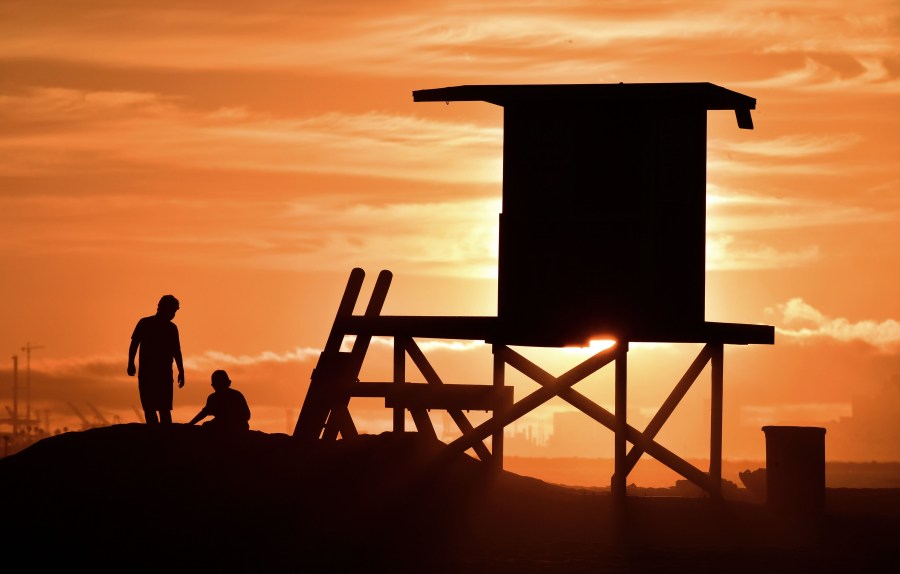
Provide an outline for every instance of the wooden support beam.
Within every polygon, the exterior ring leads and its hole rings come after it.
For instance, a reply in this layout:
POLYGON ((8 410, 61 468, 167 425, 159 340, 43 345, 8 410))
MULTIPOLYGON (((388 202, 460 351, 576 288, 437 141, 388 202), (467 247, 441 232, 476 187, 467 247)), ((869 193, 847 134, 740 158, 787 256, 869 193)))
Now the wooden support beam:
POLYGON ((346 332, 345 327, 347 320, 351 317, 359 296, 365 276, 365 272, 360 268, 354 268, 351 272, 345 291, 343 295, 330 332, 322 352, 328 353, 339 352, 346 332))
MULTIPOLYGON (((646 439, 641 432, 629 425, 627 429, 627 437, 628 441, 639 447, 645 452, 680 475, 708 491, 712 493, 712 487, 709 475, 695 467, 658 443, 652 440, 646 439)), ((574 389, 566 388, 558 393, 560 397, 584 413, 610 430, 615 431, 616 425, 616 416, 574 389)), ((542 386, 553 384, 558 379, 508 347, 505 352, 506 362, 542 386)))
MULTIPOLYGON (((410 357, 425 379, 427 383, 437 386, 444 386, 443 382, 414 340, 410 340, 406 350, 410 357)), ((460 430, 463 436, 473 432, 473 426, 464 414, 461 409, 447 409, 448 414, 460 430)), ((491 457, 491 453, 481 439, 476 443, 471 446, 480 460, 486 463, 491 457)))
POLYGON ((628 472, 625 467, 626 460, 627 418, 627 355, 628 349, 627 342, 620 344, 615 360, 615 397, 614 462, 615 468, 611 483, 611 490, 612 496, 620 501, 624 500, 626 493, 626 480, 628 472))
POLYGON ((724 371, 724 344, 712 344, 711 369, 711 421, 710 444, 710 463, 709 474, 713 489, 710 493, 716 497, 721 497, 722 446, 724 371))
POLYGON ((443 384, 439 385, 416 383, 407 381, 401 385, 391 382, 378 382, 366 381, 352 384, 348 391, 352 397, 384 398, 386 408, 401 407, 405 409, 417 408, 434 409, 454 409, 492 411, 503 406, 513 394, 513 387, 496 387, 478 384, 443 384))
MULTIPOLYGON (((495 433, 501 430, 506 426, 539 406, 614 360, 618 350, 615 346, 608 349, 601 351, 557 378, 512 405, 504 413, 497 413, 493 417, 457 439, 448 445, 448 454, 461 453, 495 433)), ((504 360, 508 362, 508 354, 513 352, 507 347, 503 347, 500 351, 504 360)))
POLYGON ((496 411, 512 403, 513 391, 512 387, 501 388, 484 385, 453 384, 437 385, 414 383, 407 383, 399 388, 393 383, 375 383, 365 382, 354 386, 351 392, 352 396, 363 396, 384 397, 386 408, 398 408, 410 410, 416 408, 450 410, 471 410, 496 411))
MULTIPOLYGON (((406 348, 411 339, 405 337, 399 336, 394 338, 394 350, 393 361, 394 385, 404 385, 406 378, 406 348)), ((393 432, 404 432, 405 428, 405 410, 404 406, 394 406, 393 411, 393 432)))
MULTIPOLYGON (((492 347, 493 359, 493 388, 501 391, 505 389, 505 362, 503 358, 503 354, 499 346, 495 345, 492 347)), ((503 469, 504 446, 504 428, 501 428, 492 435, 492 458, 491 463, 494 470, 499 471, 503 469)), ((508 405, 504 402, 499 408, 494 410, 494 416, 498 415, 503 416, 505 409, 508 405)), ((512 387, 508 389, 512 392, 512 387)))
MULTIPOLYGON (((363 334, 393 337, 399 335, 411 337, 481 341, 500 344, 504 342, 499 317, 473 316, 396 316, 382 315, 372 318, 356 315, 347 318, 345 331, 349 334, 363 334)), ((726 323, 705 322, 690 326, 679 324, 665 328, 658 326, 650 328, 642 327, 632 331, 611 332, 607 334, 612 338, 633 342, 676 343, 704 343, 715 342, 738 345, 751 344, 774 344, 774 327, 766 325, 754 325, 726 323)))
MULTIPOLYGON (((712 352, 711 344, 706 344, 660 408, 643 431, 643 436, 647 439, 654 439, 665 423, 696 380, 710 359, 712 352)), ((628 474, 634 467, 643 453, 642 449, 638 445, 633 445, 626 458, 625 470, 628 474)))
POLYGON ((426 409, 420 408, 409 409, 418 432, 434 440, 438 440, 435 430, 426 409))

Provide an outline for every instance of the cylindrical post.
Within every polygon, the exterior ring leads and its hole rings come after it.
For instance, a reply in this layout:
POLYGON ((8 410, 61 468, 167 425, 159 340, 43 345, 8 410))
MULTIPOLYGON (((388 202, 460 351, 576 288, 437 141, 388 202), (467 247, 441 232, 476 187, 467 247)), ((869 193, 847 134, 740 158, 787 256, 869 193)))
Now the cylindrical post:
POLYGON ((767 502, 769 507, 786 518, 805 520, 821 520, 825 510, 825 439, 826 429, 818 427, 772 426, 765 426, 766 458, 767 502))
MULTIPOLYGON (((503 352, 504 346, 498 345, 492 346, 493 358, 493 386, 502 388, 505 384, 505 358, 503 352)), ((492 435, 492 442, 491 465, 494 470, 502 470, 503 466, 504 446, 504 427, 502 427, 492 435)), ((495 411, 494 416, 501 414, 495 411)))
POLYGON ((624 500, 626 495, 626 480, 628 472, 626 467, 627 447, 626 439, 627 433, 627 363, 628 342, 619 342, 619 351, 615 360, 615 442, 614 446, 615 464, 615 471, 611 485, 611 489, 614 499, 624 500))
POLYGON ((25 347, 26 353, 26 416, 27 424, 31 427, 31 413, 30 390, 30 354, 32 348, 30 342, 28 342, 25 347))
POLYGON ((710 438, 710 462, 709 473, 714 491, 712 496, 721 497, 722 449, 723 401, 723 365, 724 345, 720 343, 713 344, 710 364, 711 370, 711 415, 710 438))
POLYGON ((18 430, 19 417, 18 414, 18 355, 12 355, 13 365, 13 414, 12 419, 13 435, 17 434, 18 430))
MULTIPOLYGON (((406 337, 395 336, 394 341, 394 383, 400 385, 405 383, 406 377, 405 373, 406 369, 406 337)), ((399 433, 405 431, 405 408, 396 406, 393 410, 393 431, 399 433)))

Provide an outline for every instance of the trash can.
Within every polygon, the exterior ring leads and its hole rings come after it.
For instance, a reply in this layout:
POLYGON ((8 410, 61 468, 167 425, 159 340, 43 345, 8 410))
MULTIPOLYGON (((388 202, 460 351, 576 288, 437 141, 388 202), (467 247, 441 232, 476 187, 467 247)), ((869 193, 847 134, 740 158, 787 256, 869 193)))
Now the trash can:
POLYGON ((815 519, 823 516, 825 508, 825 429, 817 427, 777 426, 766 426, 762 428, 766 438, 766 462, 767 506, 782 515, 802 519, 815 519))

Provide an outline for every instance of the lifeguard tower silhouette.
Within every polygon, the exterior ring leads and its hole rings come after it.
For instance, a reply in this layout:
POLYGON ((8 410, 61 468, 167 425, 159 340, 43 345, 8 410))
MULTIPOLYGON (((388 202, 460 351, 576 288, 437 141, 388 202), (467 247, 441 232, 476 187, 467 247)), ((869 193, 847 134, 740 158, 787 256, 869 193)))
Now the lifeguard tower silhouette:
POLYGON ((352 315, 365 273, 353 269, 328 340, 315 369, 294 433, 295 438, 332 440, 357 434, 348 407, 351 397, 384 397, 386 408, 393 408, 394 432, 404 432, 405 412, 409 411, 418 431, 436 437, 427 409, 445 409, 463 434, 448 447, 459 454, 471 448, 484 461, 502 468, 503 428, 557 395, 615 433, 615 473, 611 480, 613 494, 624 498, 627 474, 645 452, 716 497, 721 495, 722 414, 724 345, 774 344, 773 326, 707 322, 705 316, 706 120, 708 110, 734 110, 740 128, 752 129, 753 98, 707 83, 671 83, 663 84, 501 85, 458 86, 412 92, 416 102, 483 101, 504 107, 503 203, 499 231, 498 317, 384 316, 380 314, 392 276, 382 270, 364 315, 352 315), (627 354, 631 342, 706 343, 643 432, 627 424, 627 354), (710 468, 700 470, 656 441, 655 436, 708 363, 711 373, 710 468), (483 340, 492 345, 494 362, 491 385, 445 385, 415 342, 415 338, 483 340), (554 377, 509 346, 556 347, 585 344, 593 338, 615 339, 616 345, 599 352, 562 375, 554 377), (361 382, 357 380, 372 335, 391 337, 395 345, 393 382, 361 382), (615 363, 615 407, 612 413, 574 389, 573 385, 610 363, 615 363), (537 382, 541 388, 516 401, 503 379, 507 365, 537 382), (493 412, 486 422, 474 427, 463 414, 467 409, 493 412), (426 383, 407 382, 406 355, 419 370, 426 383), (340 352, 341 341, 346 334, 357 335, 351 352, 340 352))

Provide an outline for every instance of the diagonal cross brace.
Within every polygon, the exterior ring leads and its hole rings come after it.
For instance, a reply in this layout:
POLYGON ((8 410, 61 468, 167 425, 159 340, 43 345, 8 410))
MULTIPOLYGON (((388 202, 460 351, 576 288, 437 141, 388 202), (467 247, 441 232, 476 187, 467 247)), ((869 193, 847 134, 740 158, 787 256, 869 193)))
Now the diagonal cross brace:
MULTIPOLYGON (((416 343, 411 339, 406 340, 406 350, 408 354, 425 379, 427 383, 435 385, 442 385, 443 382, 423 353, 416 343)), ((457 425, 464 436, 465 436, 473 431, 473 426, 460 409, 448 409, 448 413, 451 418, 457 425)), ((471 445, 481 461, 488 461, 492 456, 492 454, 485 445, 482 439, 471 445)))
MULTIPOLYGON (((714 485, 709 476, 658 443, 644 436, 640 431, 629 425, 625 428, 627 440, 687 479, 710 492, 714 492, 714 485)), ((616 431, 617 419, 614 415, 582 394, 567 386, 556 394, 610 430, 616 431)), ((505 351, 507 363, 538 383, 545 389, 558 383, 559 379, 548 373, 515 351, 507 348, 505 351)))
MULTIPOLYGON (((406 367, 405 363, 407 350, 410 345, 414 345, 412 337, 394 336, 394 380, 393 385, 406 385, 406 367)), ((427 409, 419 407, 410 407, 408 409, 418 431, 432 439, 438 440, 434 427, 427 413, 427 409)), ((403 432, 405 424, 405 407, 395 407, 393 412, 394 418, 394 432, 403 432)))
POLYGON ((551 377, 552 381, 538 389, 514 404, 504 412, 495 415, 474 429, 469 433, 465 434, 448 445, 448 454, 453 455, 462 453, 502 429, 509 424, 523 416, 561 393, 614 360, 619 352, 615 345, 594 355, 557 378, 551 377))
MULTIPOLYGON (((644 430, 643 435, 646 440, 653 440, 696 380, 712 357, 712 345, 707 343, 701 351, 644 430)), ((634 445, 628 453, 625 463, 625 471, 626 475, 632 470, 644 452, 638 445, 634 445)))

